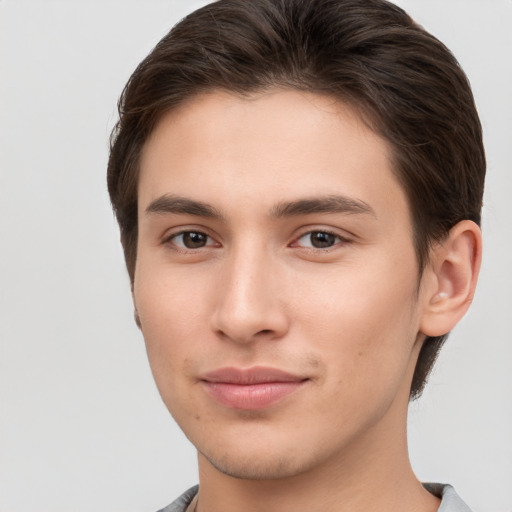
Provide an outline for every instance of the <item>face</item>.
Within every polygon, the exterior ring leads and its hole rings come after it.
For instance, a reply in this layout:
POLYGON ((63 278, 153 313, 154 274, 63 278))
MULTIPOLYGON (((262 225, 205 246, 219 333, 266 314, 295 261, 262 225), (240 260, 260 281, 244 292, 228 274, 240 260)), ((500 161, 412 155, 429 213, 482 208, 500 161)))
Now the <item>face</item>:
POLYGON ((389 146, 358 119, 353 110, 331 99, 309 93, 278 90, 242 98, 219 91, 199 96, 164 116, 145 146, 140 166, 138 255, 133 294, 153 374, 167 408, 200 453, 202 463, 230 475, 247 478, 280 478, 319 468, 348 457, 361 457, 361 450, 394 442, 393 436, 404 435, 409 388, 419 346, 422 299, 407 199, 391 170, 389 146))

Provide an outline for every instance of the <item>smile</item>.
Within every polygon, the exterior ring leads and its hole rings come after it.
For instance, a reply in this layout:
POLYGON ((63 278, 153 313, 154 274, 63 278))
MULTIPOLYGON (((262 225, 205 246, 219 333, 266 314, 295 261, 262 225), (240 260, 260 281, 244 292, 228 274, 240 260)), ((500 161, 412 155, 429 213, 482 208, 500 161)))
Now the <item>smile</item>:
POLYGON ((301 388, 308 379, 271 368, 254 367, 249 369, 225 368, 206 374, 201 380, 206 391, 212 398, 222 405, 230 408, 244 410, 257 410, 266 408, 278 402, 301 388))

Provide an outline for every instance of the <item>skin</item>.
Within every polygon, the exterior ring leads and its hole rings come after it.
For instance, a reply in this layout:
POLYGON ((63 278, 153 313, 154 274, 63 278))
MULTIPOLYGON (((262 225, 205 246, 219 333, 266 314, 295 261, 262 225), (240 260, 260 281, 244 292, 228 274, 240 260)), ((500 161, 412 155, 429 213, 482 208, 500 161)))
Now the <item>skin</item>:
MULTIPOLYGON (((411 218, 406 197, 390 166, 390 147, 346 106, 323 96, 287 90, 275 90, 242 98, 221 91, 199 95, 162 118, 143 150, 139 188, 139 238, 133 297, 155 381, 169 411, 199 452, 200 490, 198 511, 205 512, 251 510, 297 511, 436 510, 440 501, 425 491, 410 469, 406 442, 406 416, 412 374, 423 338, 450 327, 463 313, 450 300, 469 279, 454 263, 452 243, 445 244, 418 282, 418 267, 413 245, 411 218), (305 379, 299 390, 260 410, 242 410, 225 407, 206 393, 202 378, 208 372, 229 366, 240 368, 262 366, 280 369, 305 379), (325 198, 344 197, 343 208, 326 206, 325 198), (303 200, 314 200, 314 211, 305 211, 303 200)), ((462 226, 457 233, 459 254, 478 260, 473 226, 462 226)))

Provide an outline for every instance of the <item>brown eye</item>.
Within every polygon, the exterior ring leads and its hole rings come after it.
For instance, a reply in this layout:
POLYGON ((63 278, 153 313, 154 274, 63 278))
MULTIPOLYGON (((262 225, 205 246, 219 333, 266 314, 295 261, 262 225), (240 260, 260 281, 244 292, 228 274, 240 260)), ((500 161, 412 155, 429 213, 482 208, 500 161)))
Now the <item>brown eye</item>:
POLYGON ((320 249, 324 249, 329 248, 337 244, 346 240, 339 236, 329 232, 321 231, 313 231, 306 233, 299 238, 296 244, 301 247, 320 249))
POLYGON ((187 232, 182 232, 175 235, 170 238, 170 242, 179 247, 183 249, 196 249, 206 247, 204 246, 212 245, 212 241, 210 237, 204 233, 200 232, 190 231, 185 231, 187 232))
POLYGON ((316 248, 324 248, 333 246, 336 242, 337 237, 331 233, 319 232, 314 232, 310 234, 311 245, 316 248))

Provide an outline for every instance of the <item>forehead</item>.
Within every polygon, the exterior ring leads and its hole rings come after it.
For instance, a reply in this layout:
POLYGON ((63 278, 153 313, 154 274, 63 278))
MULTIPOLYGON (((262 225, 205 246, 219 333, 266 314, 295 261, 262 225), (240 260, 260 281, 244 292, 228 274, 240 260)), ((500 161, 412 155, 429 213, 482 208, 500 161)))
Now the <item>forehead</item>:
POLYGON ((385 211, 392 203, 407 210, 404 194, 391 169, 391 151, 388 143, 369 128, 352 108, 329 97, 311 93, 288 90, 273 90, 244 97, 220 91, 198 95, 174 110, 164 115, 147 141, 142 154, 139 187, 139 209, 143 210, 148 204, 164 194, 175 194, 218 206, 220 210, 244 211, 258 207, 270 209, 277 203, 309 196, 341 194, 371 204, 372 209, 385 211))

